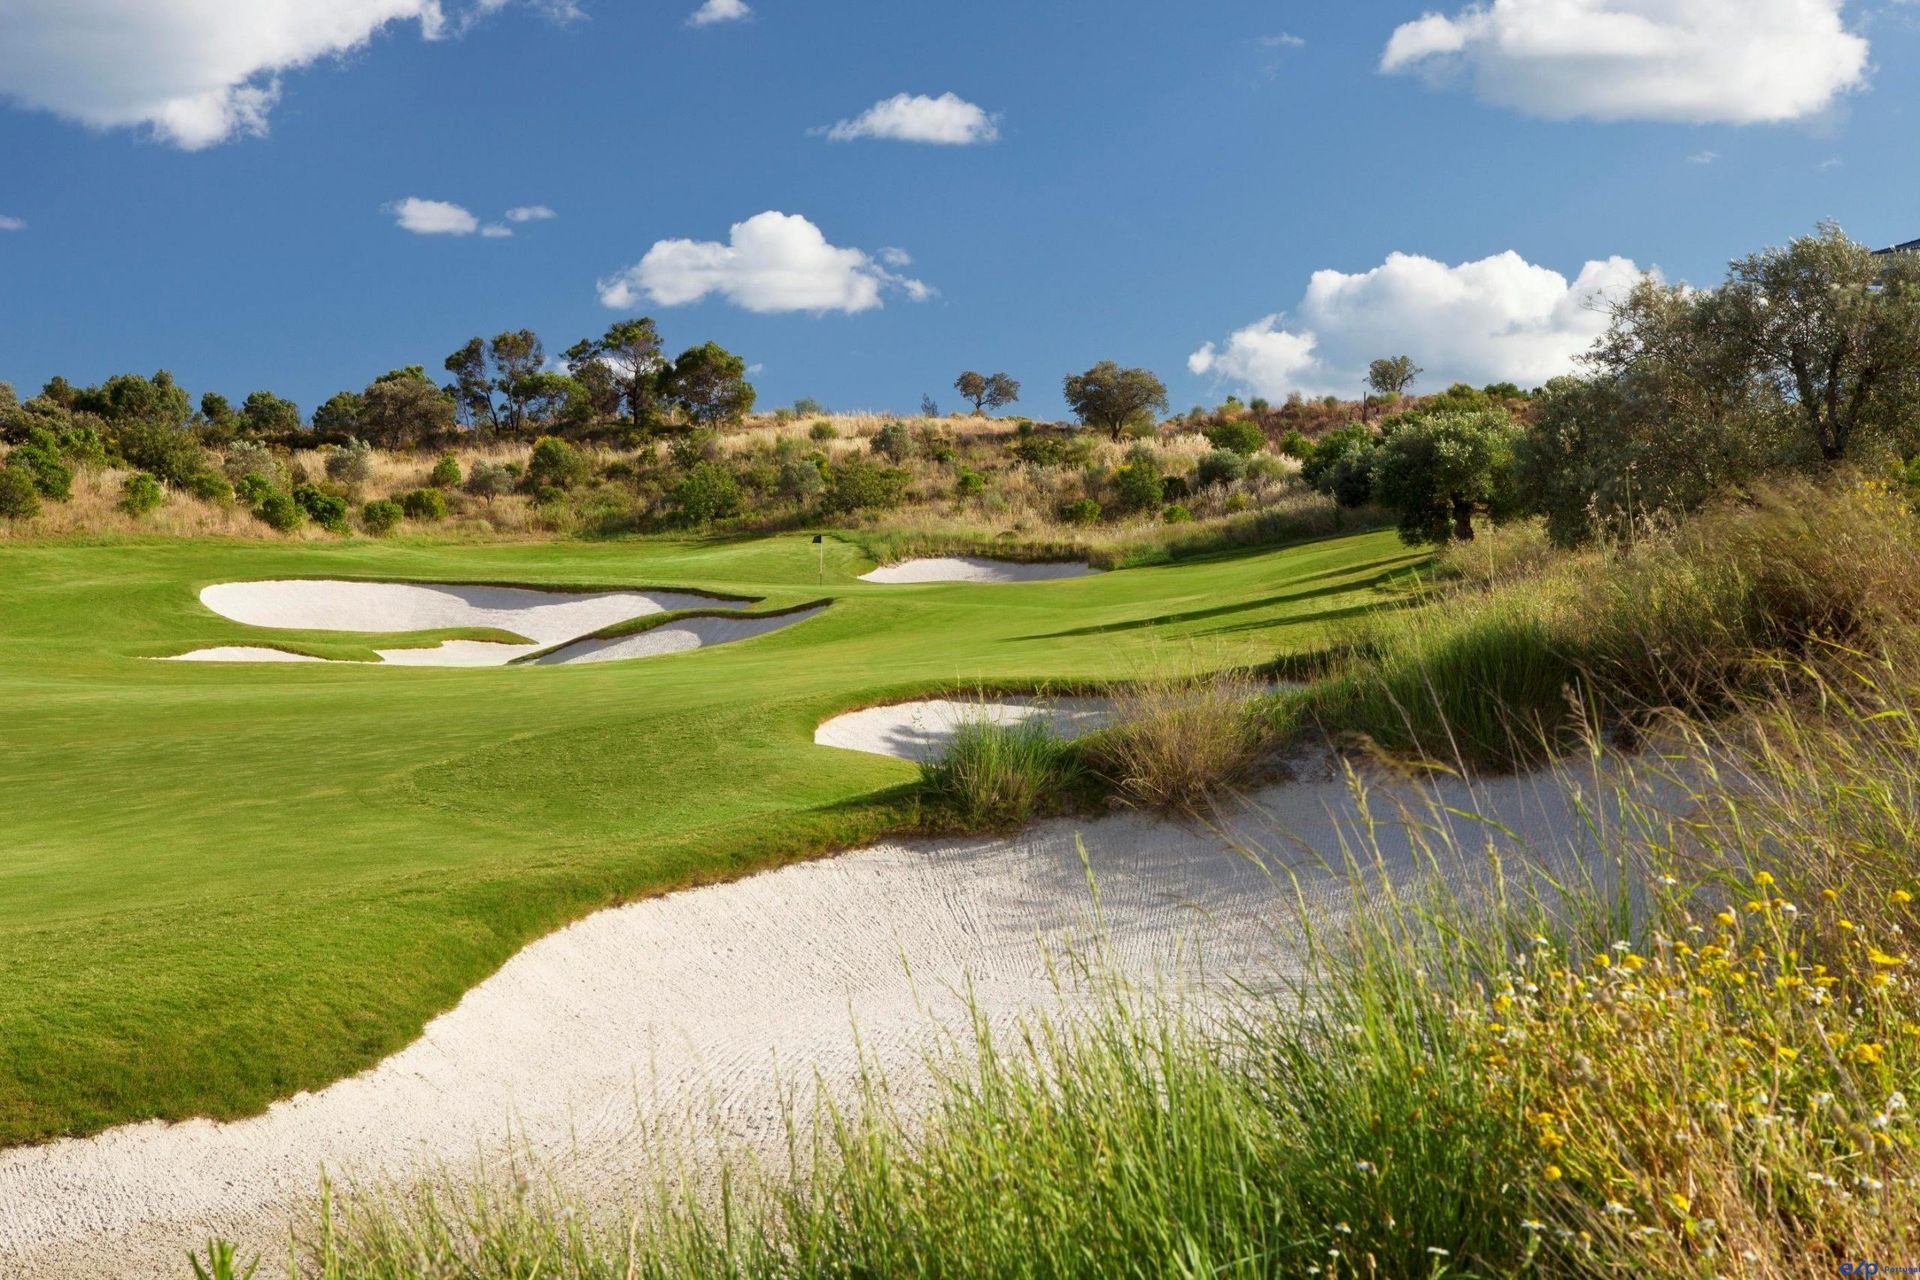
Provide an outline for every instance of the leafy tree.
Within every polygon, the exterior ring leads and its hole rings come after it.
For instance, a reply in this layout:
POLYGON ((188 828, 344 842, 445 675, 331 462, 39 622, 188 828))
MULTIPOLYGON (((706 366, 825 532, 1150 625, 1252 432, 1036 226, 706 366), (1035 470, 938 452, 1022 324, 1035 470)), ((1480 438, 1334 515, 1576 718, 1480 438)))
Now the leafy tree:
POLYGON ((193 436, 177 427, 148 419, 127 419, 114 430, 116 452, 132 467, 149 472, 162 481, 174 485, 184 485, 190 477, 207 468, 207 453, 193 436))
POLYGON ((797 417, 819 417, 824 415, 828 412, 822 403, 813 397, 799 397, 793 403, 792 408, 793 414, 797 417))
POLYGON ((456 401, 427 377, 422 366, 414 365, 388 372, 371 383, 362 394, 360 421, 363 438, 375 447, 393 449, 415 448, 450 432, 455 424, 456 401))
POLYGON ((1118 441, 1129 424, 1156 411, 1165 412, 1168 406, 1166 387, 1154 374, 1143 368, 1122 368, 1112 361, 1102 361, 1083 373, 1065 377, 1063 387, 1065 400, 1082 422, 1091 427, 1107 431, 1112 439, 1118 441))
POLYGON ((614 413, 624 403, 630 422, 636 428, 644 427, 654 418, 662 373, 666 367, 655 322, 648 316, 613 323, 601 338, 584 340, 566 353, 577 377, 583 365, 595 365, 605 370, 615 391, 614 413))
POLYGON ((1133 512, 1157 506, 1162 502, 1163 473, 1157 454, 1145 445, 1135 445, 1129 452, 1126 463, 1115 471, 1112 483, 1117 506, 1124 512, 1133 512))
POLYGON ((482 498, 490 505, 497 496, 510 492, 519 478, 515 467, 511 464, 495 463, 479 460, 474 463, 469 470, 464 490, 469 494, 482 498))
POLYGON ((1398 397, 1404 394, 1423 371, 1407 355, 1375 359, 1370 363, 1368 373, 1368 385, 1377 394, 1387 397, 1398 397))
POLYGON ((244 433, 255 436, 278 436, 290 434, 299 430, 301 425, 301 415, 297 404, 264 390, 258 390, 249 394, 243 403, 239 416, 239 429, 244 433))
POLYGON ((1474 540, 1473 516, 1483 513, 1498 521, 1509 517, 1521 507, 1512 459, 1520 431, 1505 413, 1491 412, 1438 414, 1407 425, 1384 439, 1373 461, 1373 499, 1398 515, 1401 538, 1410 543, 1474 540))
POLYGON ((963 397, 973 403, 976 416, 983 415, 988 408, 996 409, 1018 401, 1021 389, 1020 383, 1004 372, 985 375, 969 369, 957 378, 954 385, 963 397))
POLYGON ((342 391, 331 397, 314 411, 312 422, 315 432, 324 437, 356 437, 361 430, 361 422, 365 407, 362 395, 351 391, 342 391))
POLYGON ((211 427, 224 431, 229 428, 235 413, 227 397, 217 392, 209 391, 202 394, 199 406, 201 415, 211 427))
POLYGON ((57 378, 48 384, 48 398, 75 411, 96 414, 114 428, 136 423, 178 431, 185 427, 192 417, 192 405, 186 391, 177 385, 168 371, 160 370, 150 378, 129 374, 112 376, 99 386, 76 390, 67 387, 64 380, 57 378), (58 389, 65 398, 51 394, 58 389))
POLYGON ((486 344, 482 338, 474 337, 445 359, 444 366, 454 379, 447 389, 457 406, 462 419, 471 427, 499 427, 499 417, 493 396, 494 384, 488 371, 486 344))
POLYGON ((540 389, 532 380, 540 371, 545 359, 544 348, 538 336, 530 329, 498 333, 488 344, 488 354, 494 369, 493 389, 502 395, 504 402, 504 426, 511 431, 520 431, 527 424, 529 404, 540 389))
POLYGON ((164 491, 155 477, 144 472, 137 472, 124 479, 118 505, 121 510, 132 516, 139 517, 150 513, 164 502, 164 491))
POLYGON ((41 500, 32 476, 22 468, 0 465, 0 520, 27 520, 38 514, 41 508, 41 500))
POLYGON ((691 525, 702 525, 737 514, 741 505, 740 489, 733 475, 716 463, 701 460, 688 471, 674 491, 674 500, 685 520, 691 525))
POLYGON ((571 445, 563 440, 549 436, 540 438, 534 446, 527 470, 527 481, 536 490, 551 488, 566 490, 584 483, 590 478, 591 470, 587 460, 571 445))
POLYGON ((1233 418, 1208 428, 1204 433, 1206 439, 1217 449, 1226 450, 1249 457, 1265 448, 1267 442, 1265 434, 1256 423, 1248 419, 1233 418))
POLYGON ((614 369, 598 355, 594 340, 584 340, 566 349, 563 354, 568 364, 570 375, 577 384, 586 409, 586 416, 593 421, 612 419, 620 414, 622 402, 621 383, 614 369))
POLYGON ((71 496, 72 468, 61 458, 54 435, 43 429, 35 429, 30 434, 27 442, 12 449, 6 458, 6 466, 25 471, 31 478, 40 496, 55 501, 67 501, 71 496))
POLYGON ((826 486, 826 478, 817 462, 809 459, 798 458, 786 461, 781 466, 775 486, 782 497, 800 503, 809 502, 818 497, 826 486))
MULTIPOLYGON (((1357 463, 1363 473, 1370 467, 1371 457, 1378 438, 1365 424, 1352 423, 1326 433, 1313 446, 1302 467, 1302 478, 1310 487, 1330 495, 1334 494, 1336 478, 1344 464, 1357 463)), ((1366 500, 1363 496, 1359 502, 1350 505, 1362 505, 1366 500)))
POLYGON ((662 387, 666 397, 693 425, 706 426, 737 421, 751 411, 756 398, 755 389, 746 380, 745 361, 711 341, 701 346, 688 349, 662 374, 662 387))

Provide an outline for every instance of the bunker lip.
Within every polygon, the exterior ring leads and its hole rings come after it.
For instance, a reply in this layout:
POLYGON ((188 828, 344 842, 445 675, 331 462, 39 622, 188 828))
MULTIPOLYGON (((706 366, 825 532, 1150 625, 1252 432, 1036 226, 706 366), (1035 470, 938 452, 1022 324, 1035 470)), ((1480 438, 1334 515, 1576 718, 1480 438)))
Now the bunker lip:
POLYGON ((1115 704, 1111 698, 1063 695, 989 696, 966 698, 934 697, 878 704, 841 713, 817 725, 813 739, 816 745, 881 755, 917 763, 935 760, 952 744, 961 725, 972 723, 1015 725, 1038 719, 1045 721, 1057 736, 1072 739, 1097 731, 1111 723, 1115 704))
MULTIPOLYGON (((646 1168, 665 1122, 706 1115, 763 1158, 779 1160, 786 1138, 777 1118, 796 1078, 849 1088, 864 1070, 884 1070, 908 1089, 941 1031, 969 1039, 968 995, 997 1027, 1034 1012, 1077 1008, 1052 959, 1096 940, 1121 973, 1144 982, 1170 974, 1179 986, 1298 977, 1307 945, 1302 910, 1325 932, 1366 909, 1340 868, 1342 839, 1363 828, 1382 841, 1378 874, 1412 882, 1430 868, 1420 849, 1436 825, 1476 851, 1492 839, 1551 883, 1583 867, 1606 875, 1576 795, 1612 796, 1584 761, 1553 772, 1477 782, 1381 779, 1369 788, 1369 819, 1343 779, 1291 783, 1263 790, 1208 829, 1168 825, 1139 814, 1047 822, 1013 837, 893 843, 598 912, 530 944, 423 1029, 414 1043, 359 1075, 278 1102, 249 1120, 127 1124, 92 1137, 0 1151, 0 1268, 11 1276, 177 1276, 180 1253, 239 1226, 244 1253, 284 1249, 286 1212, 312 1199, 321 1174, 386 1181, 470 1162, 477 1152, 523 1151, 595 1187, 611 1169, 646 1168), (1099 878, 1098 920, 1088 885, 1088 866, 1099 878)), ((1491 898, 1487 863, 1464 856, 1450 874, 1467 901, 1491 898)))
POLYGON ((708 611, 685 613, 663 618, 647 627, 603 637, 586 637, 568 642, 542 654, 529 655, 515 660, 515 665, 570 665, 651 657, 734 644, 779 631, 822 613, 828 606, 822 603, 767 613, 733 615, 708 611))
POLYGON ((859 577, 861 581, 889 585, 903 585, 954 582, 997 584, 1068 580, 1098 575, 1102 572, 1083 561, 1026 562, 975 556, 918 557, 879 567, 859 577))
MULTIPOLYGON (((649 632, 684 622, 702 619, 732 620, 743 623, 787 618, 804 614, 810 617, 833 604, 830 597, 773 610, 749 612, 732 612, 713 609, 681 610, 649 616, 643 616, 611 624, 592 633, 514 657, 508 665, 540 664, 567 649, 592 642, 617 640, 641 636, 649 632)), ((794 622, 806 620, 796 616, 794 622)))

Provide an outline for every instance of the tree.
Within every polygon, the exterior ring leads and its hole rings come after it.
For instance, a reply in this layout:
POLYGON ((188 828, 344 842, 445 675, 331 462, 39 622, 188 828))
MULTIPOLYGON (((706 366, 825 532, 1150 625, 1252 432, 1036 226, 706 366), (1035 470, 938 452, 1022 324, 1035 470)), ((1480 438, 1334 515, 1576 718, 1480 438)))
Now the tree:
POLYGON ((160 369, 150 378, 130 374, 118 375, 95 387, 75 391, 58 378, 49 383, 45 393, 48 399, 61 403, 75 411, 94 413, 116 428, 124 423, 140 422, 177 431, 186 426, 192 415, 192 404, 185 390, 177 385, 169 372, 160 369))
POLYGON ((268 391, 258 389, 247 396, 240 411, 240 429, 247 434, 257 436, 285 435, 300 430, 301 414, 297 405, 268 391))
POLYGON ((1833 223, 1822 223, 1815 234, 1734 262, 1726 288, 1732 320, 1750 347, 1757 365, 1794 407, 1813 446, 1829 463, 1852 455, 1873 436, 1890 436, 1910 428, 1920 394, 1920 265, 1911 254, 1877 255, 1849 238, 1833 223))
POLYGON ((1504 412, 1438 414, 1407 424, 1384 439, 1373 459, 1373 499, 1398 515, 1401 538, 1408 543, 1474 540, 1473 516, 1481 513, 1503 521, 1521 508, 1512 459, 1520 431, 1504 412))
POLYGON ((456 403, 461 416, 468 426, 477 427, 484 425, 498 427, 499 420, 493 396, 493 384, 487 370, 486 347, 483 339, 475 337, 445 359, 444 368, 455 377, 447 390, 456 403))
POLYGON ((655 414, 659 382, 665 363, 655 323, 649 316, 614 323, 597 344, 599 355, 611 364, 615 372, 630 421, 636 429, 647 425, 655 414))
POLYGON ((1376 393, 1384 397, 1398 397, 1404 394, 1423 371, 1406 355, 1375 359, 1370 363, 1368 373, 1368 385, 1376 393))
POLYGON ((453 430, 456 408, 454 399, 428 379, 422 366, 414 365, 386 373, 369 385, 361 397, 360 425, 363 438, 376 447, 399 449, 417 447, 453 430))
POLYGON ((527 470, 528 483, 536 490, 546 488, 570 489, 587 481, 591 474, 591 468, 586 459, 571 445, 560 439, 548 436, 540 438, 534 446, 527 470))
POLYGON ((1234 418, 1210 427, 1204 433, 1205 438, 1217 449, 1228 450, 1246 457, 1250 457, 1265 448, 1267 442, 1265 434, 1257 424, 1248 419, 1234 418))
POLYGON ((32 476, 22 468, 0 465, 0 519, 9 520, 29 519, 38 514, 41 508, 40 497, 32 476))
POLYGON ((495 373, 492 386, 504 399, 504 426, 511 431, 520 431, 527 424, 529 403, 538 390, 530 380, 540 371, 545 359, 543 344, 531 329, 501 332, 489 342, 487 350, 495 373))
POLYGON ((666 398, 694 425, 701 426, 737 421, 751 411, 756 398, 755 389, 746 381, 745 361, 711 341, 701 346, 688 349, 662 373, 661 385, 666 398))
POLYGON ((217 392, 209 391, 202 394, 199 405, 201 415, 210 426, 220 429, 225 429, 234 415, 234 411, 228 398, 217 392))
POLYGON ((581 395, 590 417, 595 421, 611 419, 619 415, 622 403, 622 387, 616 372, 600 355, 598 344, 595 340, 585 339, 566 349, 563 354, 571 376, 579 385, 581 395))
POLYGON ((676 488, 674 498, 685 520, 692 525, 702 525, 737 514, 741 501, 739 487, 733 475, 716 463, 701 460, 692 467, 676 488))
POLYGON ((354 437, 359 433, 364 409, 364 400, 360 393, 343 391, 331 397, 314 411, 312 425, 317 434, 327 437, 354 437))
POLYGON ((1085 425, 1104 430, 1117 442, 1129 424, 1156 411, 1165 412, 1169 405, 1165 386, 1151 371, 1141 368, 1122 368, 1112 361, 1102 361, 1083 373, 1065 377, 1063 385, 1065 400, 1085 425))
POLYGON ((1164 477, 1158 456, 1152 448, 1143 443, 1137 443, 1129 451, 1126 463, 1116 470, 1113 477, 1113 486, 1118 510, 1130 512, 1158 506, 1162 499, 1164 477))
POLYGON ((983 415, 987 409, 996 409, 1018 401, 1021 389, 1020 383, 1004 372, 986 375, 970 370, 959 375, 954 385, 963 397, 973 403, 976 416, 983 415))

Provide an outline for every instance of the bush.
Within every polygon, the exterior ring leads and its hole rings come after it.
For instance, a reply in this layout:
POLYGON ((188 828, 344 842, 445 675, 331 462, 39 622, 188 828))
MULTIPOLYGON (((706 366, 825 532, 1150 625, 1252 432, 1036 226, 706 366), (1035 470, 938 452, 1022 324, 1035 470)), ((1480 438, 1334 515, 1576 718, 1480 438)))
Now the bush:
POLYGON ((384 537, 395 529, 404 517, 403 509, 393 501, 383 499, 367 503, 362 509, 361 516, 362 524, 367 533, 375 537, 384 537))
POLYGON ((1248 469, 1248 460, 1243 454, 1223 449, 1216 449, 1201 459, 1197 469, 1197 478, 1203 488, 1223 487, 1238 482, 1246 476, 1248 469))
POLYGON ((1191 496, 1191 487, 1185 477, 1171 475, 1163 477, 1161 488, 1161 500, 1168 504, 1184 502, 1191 496))
POLYGON ((818 464, 809 459, 793 458, 781 464, 776 482, 776 489, 782 497, 803 504, 812 501, 824 491, 827 481, 818 464))
POLYGON ((1297 428, 1288 431, 1278 446, 1278 452, 1284 456, 1303 461, 1312 453, 1313 445, 1309 438, 1297 428))
POLYGON ((840 433, 831 421, 821 420, 813 423, 809 429, 809 439, 818 442, 824 442, 836 439, 840 433))
POLYGON ((912 457, 914 444, 911 431, 904 423, 894 422, 886 425, 871 438, 870 450, 896 464, 905 462, 912 457))
POLYGON ((1233 419, 1210 427, 1204 433, 1207 440, 1218 450, 1228 451, 1243 456, 1250 456, 1264 449, 1266 442, 1265 433, 1253 422, 1246 419, 1233 419))
POLYGON ((185 487, 190 494, 205 502, 223 504, 231 501, 234 496, 234 488, 224 475, 210 470, 197 473, 190 477, 185 487))
POLYGON ((519 470, 511 463, 491 463, 481 460, 473 464, 466 479, 465 490, 468 494, 485 499, 490 505, 497 496, 511 492, 519 478, 519 470))
POLYGON ((255 509, 256 517, 273 529, 282 532, 292 532, 304 524, 305 514, 299 505, 289 494, 276 490, 266 494, 255 509))
POLYGON ((740 487, 731 473, 716 463, 703 461, 692 467, 674 491, 674 501, 685 521, 696 526, 731 517, 739 512, 741 505, 740 487))
POLYGON ((160 506, 164 500, 164 491, 156 478, 144 472, 137 472, 124 479, 118 505, 121 510, 135 517, 144 516, 160 506))
POLYGON ((328 494, 308 483, 295 487, 292 497, 302 512, 316 524, 332 532, 344 534, 348 532, 348 505, 344 498, 328 494))
POLYGON ((590 467, 586 460, 573 446, 558 438, 547 436, 536 441, 526 472, 526 480, 533 489, 554 488, 566 490, 583 483, 590 477, 590 467))
POLYGON ((1191 522, 1194 518, 1193 513, 1186 506, 1178 504, 1171 504, 1163 509, 1162 518, 1165 523, 1174 524, 1191 522))
POLYGON ((38 514, 41 506, 39 493, 31 475, 21 469, 10 466, 0 466, 0 519, 13 520, 29 519, 38 514))
POLYGON ((115 444, 118 453, 131 467, 148 472, 162 482, 183 486, 194 473, 207 469, 207 454, 195 438, 184 430, 156 423, 137 421, 121 423, 115 430, 115 444))
POLYGON ((902 469, 880 466, 860 458, 849 458, 835 466, 824 505, 829 512, 848 513, 855 511, 891 509, 903 503, 912 477, 902 469))
POLYGON ((983 718, 961 722, 947 751, 936 761, 921 764, 922 788, 929 801, 968 827, 1016 827, 1054 805, 1077 782, 1080 772, 1072 747, 1057 736, 1046 716, 1036 716, 1011 724, 995 724, 983 718))
POLYGON ((964 499, 977 496, 984 492, 986 486, 984 477, 979 473, 970 469, 962 468, 957 475, 955 483, 955 494, 957 498, 964 499))
POLYGON ((235 493, 239 500, 251 508, 257 508, 267 496, 277 491, 277 486, 264 474, 258 471, 245 473, 235 485, 235 493))
POLYGON ((446 517, 448 508, 445 496, 440 490, 432 488, 420 488, 403 493, 398 500, 404 515, 411 519, 425 521, 437 521, 446 517))
POLYGON ((463 478, 458 459, 451 455, 446 455, 438 459, 430 475, 429 482, 431 486, 445 490, 454 490, 460 488, 463 478))
MULTIPOLYGON (((227 478, 237 485, 249 474, 257 474, 263 477, 271 475, 275 469, 275 461, 271 450, 260 442, 249 440, 237 440, 228 445, 223 452, 223 471, 227 478)), ((334 455, 330 455, 328 461, 328 474, 333 475, 334 455)))
POLYGON ((1080 526, 1090 526, 1098 523, 1103 515, 1101 504, 1091 498, 1083 498, 1063 506, 1060 511, 1060 518, 1064 523, 1080 526))
POLYGON ((1137 445, 1128 453, 1128 461, 1114 473, 1112 484, 1117 506, 1124 512, 1133 512, 1156 507, 1161 503, 1163 474, 1157 456, 1153 450, 1143 445, 1137 445))
POLYGON ((1129 803, 1191 815, 1200 813, 1211 801, 1251 777, 1266 744, 1266 731, 1255 700, 1261 690, 1250 680, 1229 675, 1181 675, 1146 680, 1116 698, 1113 724, 1087 740, 1082 751, 1089 769, 1110 783, 1129 803))
POLYGON ((365 441, 351 438, 328 453, 325 462, 325 471, 328 478, 336 483, 356 488, 367 483, 372 474, 372 450, 365 441))
POLYGON ((53 435, 36 429, 28 443, 15 448, 6 456, 6 466, 25 471, 31 478, 39 495, 52 501, 67 501, 71 495, 72 468, 59 458, 53 435))

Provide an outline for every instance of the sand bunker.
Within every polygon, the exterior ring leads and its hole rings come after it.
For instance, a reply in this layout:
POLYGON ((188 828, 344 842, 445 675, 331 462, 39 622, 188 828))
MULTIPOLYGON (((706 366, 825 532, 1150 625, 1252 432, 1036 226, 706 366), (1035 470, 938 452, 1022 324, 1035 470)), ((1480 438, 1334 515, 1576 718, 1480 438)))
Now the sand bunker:
MULTIPOLYGON (((743 609, 748 602, 672 591, 563 592, 511 587, 309 580, 280 580, 213 585, 200 592, 201 603, 226 618, 257 627, 373 633, 400 633, 466 628, 495 628, 527 638, 526 645, 457 639, 431 647, 376 650, 383 663, 391 665, 457 667, 498 666, 538 654, 540 662, 600 661, 678 651, 745 638, 800 620, 799 614, 726 626, 706 626, 706 618, 662 629, 652 645, 639 643, 645 636, 602 642, 584 642, 577 657, 545 652, 622 622, 669 611, 743 609)), ((179 655, 179 660, 225 662, 321 660, 248 646, 221 646, 179 655)))
POLYGON ((1011 698, 989 702, 924 700, 867 708, 832 718, 817 727, 813 740, 819 745, 885 755, 916 762, 930 761, 942 755, 952 742, 959 726, 966 723, 1014 724, 1044 718, 1057 736, 1070 740, 1104 727, 1111 719, 1112 703, 1104 698, 1011 698))
POLYGON ((974 557, 945 557, 916 559, 881 567, 861 576, 861 580, 881 584, 937 583, 941 582, 1012 583, 1058 580, 1090 576, 1101 572, 1084 563, 1026 563, 974 557))
MULTIPOLYGON (((233 1233, 280 1265, 289 1208, 313 1192, 323 1163, 335 1175, 403 1174, 433 1162, 458 1168, 518 1137, 566 1183, 608 1193, 649 1162, 664 1116, 701 1110, 732 1140, 777 1158, 782 1142, 781 1089, 814 1079, 845 1088, 864 1050, 892 1078, 912 1083, 934 1027, 963 1028, 957 991, 968 981, 982 1015, 1003 1029, 1022 1013, 1059 1006, 1048 950, 1087 937, 1092 912, 1080 841, 1099 881, 1101 918, 1116 966, 1137 977, 1199 973, 1191 958, 1204 952, 1206 980, 1261 979, 1296 969, 1306 940, 1296 903, 1325 931, 1371 905, 1333 864, 1358 815, 1346 786, 1326 778, 1269 789, 1211 833, 1130 815, 1043 824, 1015 838, 888 845, 599 913, 529 946, 427 1028, 417 1042, 367 1072, 234 1123, 129 1124, 92 1138, 0 1152, 0 1273, 12 1280, 85 1274, 178 1279, 182 1252, 214 1232, 233 1233), (1262 866, 1244 848, 1271 850, 1262 866)), ((1441 782, 1428 792, 1383 777, 1371 790, 1385 875, 1411 881, 1420 862, 1394 802, 1413 805, 1418 825, 1454 829, 1467 850, 1510 850, 1519 839, 1558 876, 1590 861, 1587 825, 1559 779, 1441 782)), ((1509 892, 1525 878, 1507 866, 1509 892)))
POLYGON ((824 605, 781 614, 739 618, 693 617, 653 627, 631 636, 582 640, 533 659, 534 665, 589 663, 664 655, 729 643, 770 633, 804 621, 824 612, 824 605))

